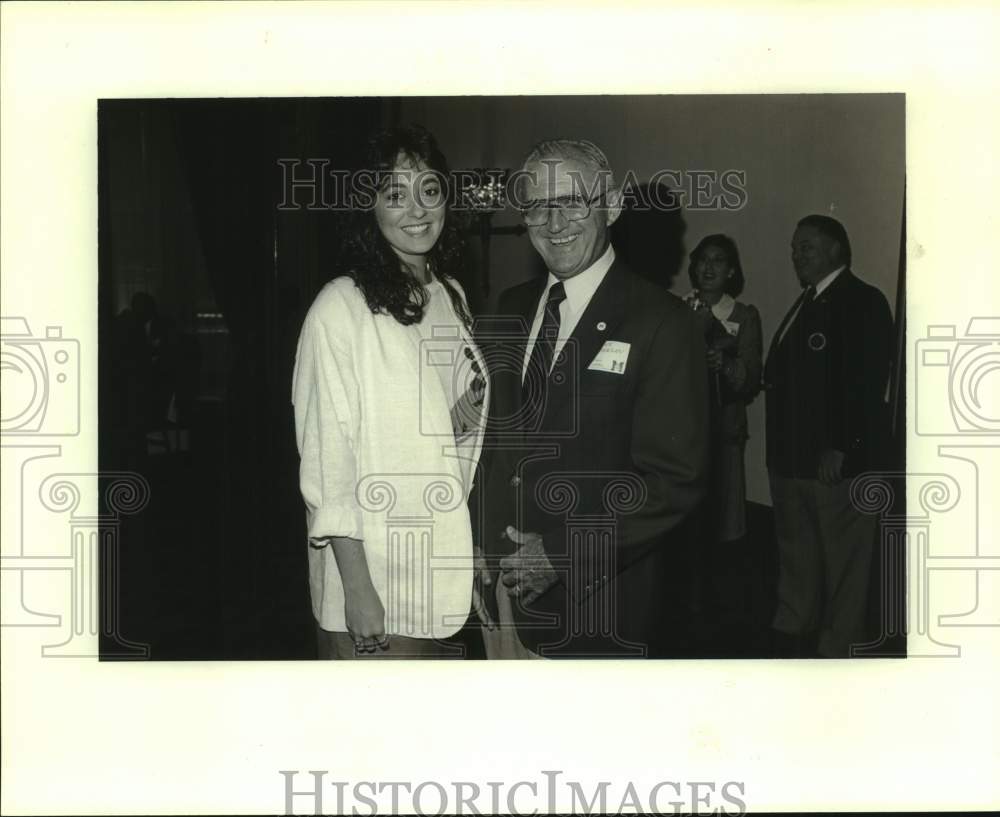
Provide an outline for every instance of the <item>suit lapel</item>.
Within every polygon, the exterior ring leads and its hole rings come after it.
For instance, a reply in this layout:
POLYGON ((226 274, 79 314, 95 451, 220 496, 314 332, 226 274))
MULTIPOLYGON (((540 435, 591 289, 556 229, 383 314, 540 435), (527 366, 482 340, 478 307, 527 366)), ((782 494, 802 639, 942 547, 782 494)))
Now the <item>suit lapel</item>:
POLYGON ((849 267, 845 268, 836 278, 833 282, 820 293, 815 300, 814 304, 823 304, 838 296, 839 291, 845 286, 849 278, 854 277, 849 267))
MULTIPOLYGON (((535 282, 511 294, 511 300, 504 304, 504 314, 497 316, 501 322, 496 328, 497 336, 491 340, 501 340, 497 359, 491 367, 491 375, 497 410, 491 414, 505 423, 520 413, 522 405, 521 377, 526 343, 541 295, 545 289, 546 278, 542 277, 535 282)), ((507 425, 505 433, 509 434, 511 430, 507 425)))
MULTIPOLYGON (((801 300, 804 296, 804 292, 799 297, 785 316, 772 338, 765 365, 765 371, 770 368, 772 359, 777 349, 795 330, 795 326, 789 327, 787 334, 785 330, 794 314, 798 323, 799 317, 798 313, 801 300), (781 338, 784 332, 786 337, 781 338)), ((853 275, 849 267, 843 270, 830 285, 825 288, 807 308, 812 309, 825 304, 835 297, 840 290, 853 275)))
POLYGON ((795 314, 796 316, 804 295, 804 290, 803 290, 786 313, 773 336, 768 353, 769 361, 776 350, 789 323, 795 314))

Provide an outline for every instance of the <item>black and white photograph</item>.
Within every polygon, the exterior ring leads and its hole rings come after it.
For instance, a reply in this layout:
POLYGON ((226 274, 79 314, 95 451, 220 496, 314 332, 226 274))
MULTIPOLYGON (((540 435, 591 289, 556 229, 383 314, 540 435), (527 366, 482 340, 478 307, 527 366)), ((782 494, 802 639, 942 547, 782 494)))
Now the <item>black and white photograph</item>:
POLYGON ((884 551, 869 485, 904 467, 902 356, 904 297, 905 98, 901 93, 324 99, 102 100, 98 106, 101 313, 100 440, 103 472, 136 472, 149 483, 150 505, 124 523, 104 609, 107 658, 132 656, 131 644, 145 644, 152 659, 840 658, 905 655, 905 638, 889 626, 904 568, 884 551))
POLYGON ((1000 13, 981 0, 940 3, 588 3, 391 0, 147 2, 0 2, 0 754, 2 814, 698 814, 995 811, 999 803, 1000 545, 993 508, 1000 488, 1000 325, 990 247, 996 220, 1000 13))

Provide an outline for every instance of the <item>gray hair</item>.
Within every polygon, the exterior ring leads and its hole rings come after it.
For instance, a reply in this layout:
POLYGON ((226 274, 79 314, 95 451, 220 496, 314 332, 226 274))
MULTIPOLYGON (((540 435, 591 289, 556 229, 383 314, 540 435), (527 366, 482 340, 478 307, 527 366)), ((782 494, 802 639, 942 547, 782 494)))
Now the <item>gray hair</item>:
POLYGON ((525 157, 521 165, 522 172, 531 163, 537 163, 546 158, 557 158, 581 162, 593 168, 606 183, 608 190, 618 189, 607 155, 593 142, 586 140, 559 138, 561 139, 544 139, 536 143, 525 157))

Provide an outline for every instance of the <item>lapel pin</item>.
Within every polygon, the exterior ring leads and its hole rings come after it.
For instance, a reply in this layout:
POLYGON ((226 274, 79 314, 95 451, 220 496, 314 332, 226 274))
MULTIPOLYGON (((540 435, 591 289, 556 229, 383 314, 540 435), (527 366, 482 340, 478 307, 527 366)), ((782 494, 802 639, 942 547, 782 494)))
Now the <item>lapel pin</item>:
POLYGON ((821 332, 813 332, 808 339, 808 345, 811 350, 816 351, 821 351, 827 346, 827 340, 825 335, 821 332))
POLYGON ((602 321, 601 321, 597 323, 596 327, 598 331, 602 331, 602 332, 606 330, 607 326, 606 322, 602 321))

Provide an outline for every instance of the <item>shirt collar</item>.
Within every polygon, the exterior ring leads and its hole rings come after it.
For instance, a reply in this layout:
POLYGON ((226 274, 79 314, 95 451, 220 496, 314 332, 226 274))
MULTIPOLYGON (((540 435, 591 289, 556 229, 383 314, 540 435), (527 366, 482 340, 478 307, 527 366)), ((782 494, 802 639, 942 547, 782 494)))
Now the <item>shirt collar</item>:
MULTIPOLYGON (((581 311, 589 302, 615 260, 615 253, 610 243, 601 257, 585 270, 567 279, 563 279, 564 287, 569 308, 574 313, 581 311)), ((543 297, 543 304, 548 292, 555 283, 560 280, 550 272, 543 297)))
POLYGON ((846 269, 846 265, 843 265, 828 274, 815 285, 815 293, 817 297, 827 288, 831 285, 836 278, 846 269))
POLYGON ((731 315, 735 305, 735 301, 732 296, 727 293, 723 294, 717 303, 710 308, 715 318, 721 321, 728 320, 731 315))

